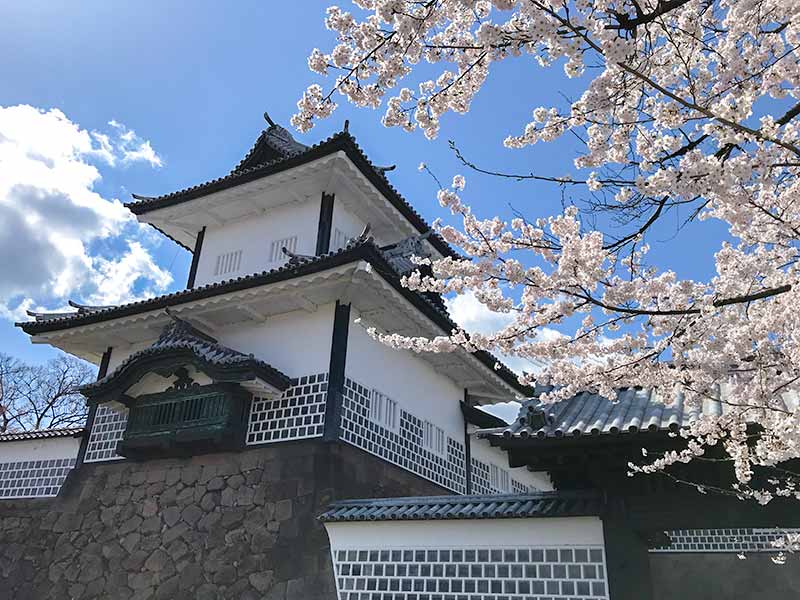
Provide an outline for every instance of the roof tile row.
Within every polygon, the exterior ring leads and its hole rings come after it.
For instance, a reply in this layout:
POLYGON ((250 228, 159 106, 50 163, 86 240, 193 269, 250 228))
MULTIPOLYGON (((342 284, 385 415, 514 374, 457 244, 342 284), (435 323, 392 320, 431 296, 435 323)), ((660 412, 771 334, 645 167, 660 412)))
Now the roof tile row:
POLYGON ((601 514, 605 504, 600 496, 588 493, 569 493, 543 492, 533 494, 412 497, 385 499, 346 500, 333 503, 319 518, 323 522, 419 520, 487 519, 580 516, 592 516, 601 514))
POLYGON ((65 437, 76 437, 84 433, 84 427, 73 427, 71 428, 58 428, 30 431, 8 432, 0 434, 0 442, 7 442, 33 440, 58 438, 65 437))

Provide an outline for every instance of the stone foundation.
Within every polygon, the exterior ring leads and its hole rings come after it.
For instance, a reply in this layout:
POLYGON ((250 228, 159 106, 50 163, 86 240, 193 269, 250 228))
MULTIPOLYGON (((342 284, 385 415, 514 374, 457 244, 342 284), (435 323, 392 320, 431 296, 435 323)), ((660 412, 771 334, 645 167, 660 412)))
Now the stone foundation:
POLYGON ((443 494, 446 490, 350 446, 307 440, 252 448, 240 453, 212 454, 190 458, 86 464, 71 474, 57 499, 0 502, 0 599, 30 600, 49 599, 217 599, 332 600, 336 597, 327 534, 316 518, 333 499, 443 494))

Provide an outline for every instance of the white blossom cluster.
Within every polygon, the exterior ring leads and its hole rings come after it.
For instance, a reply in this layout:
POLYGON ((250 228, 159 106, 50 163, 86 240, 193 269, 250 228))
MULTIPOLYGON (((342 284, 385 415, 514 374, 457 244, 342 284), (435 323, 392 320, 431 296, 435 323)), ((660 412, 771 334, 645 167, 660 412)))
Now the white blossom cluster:
MULTIPOLYGON (((556 401, 591 388, 613 399, 621 386, 652 387, 666 403, 680 393, 699 416, 683 433, 687 449, 654 458, 633 470, 654 471, 707 456, 710 447, 724 448, 737 476, 736 494, 766 503, 778 495, 800 498, 797 475, 778 466, 800 457, 800 287, 797 280, 800 221, 800 3, 783 0, 475 0, 356 0, 358 16, 333 6, 325 22, 339 40, 329 55, 315 49, 308 62, 313 71, 339 74, 329 94, 312 85, 301 100, 292 124, 304 131, 335 108, 331 97, 336 91, 358 106, 387 106, 382 122, 435 137, 445 112, 466 113, 495 63, 508 59, 533 60, 543 67, 562 65, 569 78, 593 72, 582 95, 568 107, 535 107, 530 122, 504 143, 516 149, 578 132, 586 145, 574 168, 591 172, 583 181, 589 193, 609 199, 606 207, 630 217, 631 233, 621 238, 586 229, 577 208, 538 222, 478 218, 461 199, 463 176, 439 194, 439 203, 461 219, 461 227, 439 226, 439 233, 465 256, 431 261, 433 277, 410 275, 404 282, 411 289, 461 294, 469 291, 492 311, 514 315, 513 323, 489 336, 457 332, 432 340, 374 333, 390 345, 420 352, 483 349, 546 364, 536 382, 557 385, 543 400, 556 401), (687 207, 695 221, 712 219, 726 223, 729 235, 714 256, 715 275, 705 282, 683 279, 673 271, 648 264, 646 237, 650 226, 675 207, 687 207), (406 88, 401 84, 422 61, 440 66, 437 77, 406 88), (577 323, 569 336, 537 337, 539 329, 577 323), (753 477, 758 469, 776 471, 767 481, 753 477)), ((533 383, 533 375, 522 375, 521 382, 533 383)))

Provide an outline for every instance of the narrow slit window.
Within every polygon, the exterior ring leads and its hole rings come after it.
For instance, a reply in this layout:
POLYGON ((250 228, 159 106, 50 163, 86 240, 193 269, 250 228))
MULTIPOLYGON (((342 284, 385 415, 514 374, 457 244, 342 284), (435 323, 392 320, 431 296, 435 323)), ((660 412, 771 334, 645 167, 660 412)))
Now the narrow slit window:
POLYGON ((296 252, 298 239, 296 235, 272 241, 270 245, 268 258, 270 264, 283 263, 289 258, 283 253, 283 248, 285 248, 292 253, 296 252))
POLYGON ((370 419, 375 423, 392 431, 397 431, 399 427, 399 411, 397 401, 373 389, 371 394, 370 403, 370 419))
POLYGON ((345 247, 348 241, 349 237, 346 233, 338 228, 334 228, 331 250, 337 250, 345 247))
POLYGON ((427 421, 423 422, 423 446, 432 452, 441 456, 446 456, 447 445, 446 442, 446 436, 443 429, 427 421))
POLYGON ((242 250, 237 250, 218 255, 216 261, 214 275, 217 276, 238 272, 241 266, 242 250))
POLYGON ((492 464, 490 470, 490 482, 492 487, 499 492, 510 492, 510 477, 508 471, 499 467, 496 465, 492 464))

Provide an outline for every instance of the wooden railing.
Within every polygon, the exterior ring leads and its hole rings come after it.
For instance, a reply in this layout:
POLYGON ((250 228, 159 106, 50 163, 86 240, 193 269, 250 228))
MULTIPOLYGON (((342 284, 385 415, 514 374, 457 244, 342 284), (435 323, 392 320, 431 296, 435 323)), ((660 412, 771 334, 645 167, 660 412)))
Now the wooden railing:
POLYGON ((233 450, 243 447, 249 394, 236 384, 213 384, 206 386, 177 390, 171 390, 130 399, 127 426, 122 438, 117 446, 117 454, 131 458, 143 458, 222 450, 233 450))
POLYGON ((224 424, 228 415, 226 394, 218 392, 207 394, 174 399, 167 398, 135 405, 131 409, 128 422, 127 436, 157 434, 162 432, 191 427, 200 427, 218 424, 224 424))

